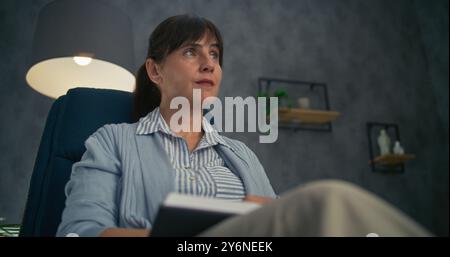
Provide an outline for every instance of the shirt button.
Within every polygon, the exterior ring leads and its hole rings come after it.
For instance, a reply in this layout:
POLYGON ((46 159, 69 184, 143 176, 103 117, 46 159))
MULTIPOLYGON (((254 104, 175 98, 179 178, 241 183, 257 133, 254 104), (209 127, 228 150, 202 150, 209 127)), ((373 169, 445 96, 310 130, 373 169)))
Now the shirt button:
POLYGON ((191 176, 188 178, 192 181, 195 180, 195 176, 191 176))

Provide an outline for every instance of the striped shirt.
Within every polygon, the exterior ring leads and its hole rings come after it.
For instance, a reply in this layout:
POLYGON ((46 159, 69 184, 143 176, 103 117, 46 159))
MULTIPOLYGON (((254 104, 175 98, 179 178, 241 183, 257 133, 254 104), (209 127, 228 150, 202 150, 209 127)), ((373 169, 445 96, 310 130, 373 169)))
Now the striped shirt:
POLYGON ((213 147, 214 145, 221 144, 229 147, 209 122, 203 117, 202 126, 204 134, 197 146, 190 154, 185 139, 177 135, 172 131, 160 113, 158 106, 157 108, 144 117, 140 119, 136 133, 141 134, 162 133, 163 137, 164 148, 175 171, 175 190, 180 193, 208 197, 219 198, 229 200, 242 200, 245 194, 245 190, 241 179, 225 166, 225 162, 213 147))

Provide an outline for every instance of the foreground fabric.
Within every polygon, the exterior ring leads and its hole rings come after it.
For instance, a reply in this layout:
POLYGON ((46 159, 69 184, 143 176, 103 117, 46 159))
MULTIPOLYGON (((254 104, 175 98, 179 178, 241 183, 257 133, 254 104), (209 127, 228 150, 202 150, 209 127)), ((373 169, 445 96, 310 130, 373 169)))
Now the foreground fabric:
POLYGON ((378 236, 382 237, 389 236, 432 236, 432 234, 394 207, 371 193, 349 183, 335 180, 324 180, 300 186, 284 194, 278 199, 263 207, 248 214, 232 218, 222 222, 202 233, 198 236, 334 236, 378 236))

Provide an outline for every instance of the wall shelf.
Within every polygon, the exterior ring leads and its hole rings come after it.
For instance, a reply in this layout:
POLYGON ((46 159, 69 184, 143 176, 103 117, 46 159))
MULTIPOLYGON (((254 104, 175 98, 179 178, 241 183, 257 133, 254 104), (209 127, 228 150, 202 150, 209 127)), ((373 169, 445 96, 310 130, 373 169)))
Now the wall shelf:
POLYGON ((381 165, 392 166, 397 166, 402 165, 407 161, 415 159, 415 155, 411 154, 404 154, 400 155, 396 154, 386 154, 388 155, 384 155, 376 157, 373 161, 369 161, 369 164, 373 162, 373 163, 381 165))
MULTIPOLYGON (((263 77, 258 79, 258 95, 264 92, 268 96, 274 96, 271 94, 274 87, 281 88, 274 83, 295 86, 301 86, 306 89, 307 92, 310 92, 315 95, 321 95, 321 102, 322 106, 309 109, 293 108, 290 106, 286 107, 281 105, 279 108, 279 128, 298 130, 309 130, 323 132, 332 132, 332 126, 331 122, 335 120, 341 113, 331 110, 328 96, 327 85, 324 83, 301 81, 281 79, 271 78, 265 78, 263 77)), ((292 96, 299 92, 296 90, 292 90, 288 96, 292 101, 292 96)))
POLYGON ((398 173, 403 173, 405 170, 405 163, 416 158, 414 154, 409 153, 401 154, 396 154, 392 153, 392 148, 395 141, 401 142, 399 128, 397 124, 376 122, 368 122, 366 125, 369 144, 369 164, 373 172, 398 173), (382 155, 379 154, 379 150, 376 143, 377 141, 377 137, 381 129, 385 129, 391 140, 391 153, 382 155))
POLYGON ((336 119, 340 114, 339 112, 332 111, 314 110, 310 109, 292 108, 279 108, 279 122, 295 122, 309 124, 325 124, 330 122, 336 119))

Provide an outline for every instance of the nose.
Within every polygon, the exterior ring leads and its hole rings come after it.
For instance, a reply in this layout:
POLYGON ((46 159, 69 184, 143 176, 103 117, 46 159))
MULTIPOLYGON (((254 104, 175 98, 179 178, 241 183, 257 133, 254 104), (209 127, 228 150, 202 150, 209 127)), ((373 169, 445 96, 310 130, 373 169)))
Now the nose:
POLYGON ((214 64, 212 60, 206 56, 202 55, 205 57, 201 58, 200 68, 200 72, 213 72, 214 70, 214 64))

